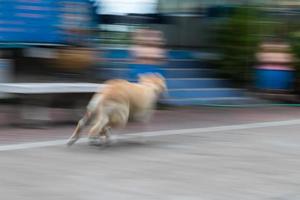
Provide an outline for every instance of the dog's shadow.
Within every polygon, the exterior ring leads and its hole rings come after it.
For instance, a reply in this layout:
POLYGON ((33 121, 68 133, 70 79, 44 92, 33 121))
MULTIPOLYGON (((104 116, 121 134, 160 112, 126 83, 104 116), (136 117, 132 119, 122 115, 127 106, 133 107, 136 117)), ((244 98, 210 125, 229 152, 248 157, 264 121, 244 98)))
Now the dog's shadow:
POLYGON ((160 144, 157 144, 162 142, 151 140, 144 141, 131 140, 127 140, 121 139, 123 140, 119 140, 108 143, 90 144, 88 144, 90 147, 97 148, 100 150, 113 150, 128 149, 139 148, 143 148, 148 147, 146 148, 153 147, 158 145, 160 144))

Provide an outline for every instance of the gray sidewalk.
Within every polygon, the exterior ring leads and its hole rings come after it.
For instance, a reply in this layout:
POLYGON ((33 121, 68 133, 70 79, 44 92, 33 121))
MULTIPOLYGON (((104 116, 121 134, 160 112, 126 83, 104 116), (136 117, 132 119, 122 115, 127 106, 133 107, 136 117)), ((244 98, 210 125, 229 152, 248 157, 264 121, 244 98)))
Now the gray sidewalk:
MULTIPOLYGON (((108 147, 101 147, 89 146, 85 143, 77 144, 69 148, 64 145, 17 150, 1 151, 0 178, 0 191, 3 199, 25 200, 38 199, 56 199, 60 200, 75 199, 118 199, 123 200, 127 199, 196 200, 266 200, 299 200, 300 176, 299 170, 300 164, 299 158, 300 154, 300 134, 299 109, 280 108, 246 109, 217 109, 205 108, 196 110, 166 111, 159 112, 147 129, 142 130, 141 125, 131 124, 123 133, 130 133, 153 130, 161 130, 172 129, 175 133, 178 129, 199 128, 199 132, 165 136, 163 134, 143 139, 124 139, 108 147), (263 128, 258 128, 263 121, 271 122, 263 128)), ((62 139, 72 127, 57 127, 45 130, 23 131, 24 134, 32 133, 31 142, 62 139)), ((6 129, 12 133, 17 129, 6 129)), ((21 128, 18 134, 23 134, 21 128)))

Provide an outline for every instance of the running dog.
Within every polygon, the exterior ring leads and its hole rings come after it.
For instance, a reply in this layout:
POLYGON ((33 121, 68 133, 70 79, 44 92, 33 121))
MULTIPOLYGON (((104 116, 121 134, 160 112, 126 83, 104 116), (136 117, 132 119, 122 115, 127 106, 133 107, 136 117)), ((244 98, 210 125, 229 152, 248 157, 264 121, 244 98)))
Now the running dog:
POLYGON ((70 145, 74 144, 80 137, 80 133, 84 126, 91 122, 92 125, 88 134, 89 141, 94 141, 102 137, 108 142, 110 134, 110 128, 115 128, 117 127, 122 128, 126 126, 129 120, 135 120, 147 122, 151 117, 160 95, 167 91, 167 88, 165 80, 160 74, 154 74, 144 74, 139 77, 138 83, 132 83, 125 80, 118 79, 107 81, 103 90, 95 94, 90 101, 87 107, 87 111, 81 120, 79 120, 78 124, 73 134, 69 139, 67 144, 70 145))

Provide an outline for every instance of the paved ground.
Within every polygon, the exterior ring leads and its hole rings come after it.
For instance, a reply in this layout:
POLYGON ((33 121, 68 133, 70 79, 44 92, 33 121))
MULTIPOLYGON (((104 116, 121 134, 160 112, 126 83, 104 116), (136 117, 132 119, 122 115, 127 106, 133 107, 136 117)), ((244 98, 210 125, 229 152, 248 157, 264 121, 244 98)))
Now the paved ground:
POLYGON ((20 129, 5 127, 0 128, 0 189, 1 199, 27 200, 38 199, 54 199, 58 200, 75 199, 122 199, 203 200, 255 200, 259 199, 274 200, 298 200, 300 196, 300 144, 300 108, 268 108, 250 109, 200 108, 202 109, 160 111, 149 125, 132 124, 125 130, 118 133, 130 133, 130 135, 123 135, 123 139, 108 147, 97 147, 89 146, 83 142, 69 148, 61 144, 69 135, 73 128, 69 126, 59 127, 53 127, 46 129, 20 129), (148 137, 134 137, 135 135, 148 137))

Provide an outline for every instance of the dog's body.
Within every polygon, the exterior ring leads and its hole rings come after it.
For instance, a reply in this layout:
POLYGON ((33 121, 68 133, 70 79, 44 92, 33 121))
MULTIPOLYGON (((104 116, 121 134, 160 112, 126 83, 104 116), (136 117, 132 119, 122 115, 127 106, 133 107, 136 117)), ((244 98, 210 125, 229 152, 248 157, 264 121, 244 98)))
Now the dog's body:
POLYGON ((121 128, 125 126, 129 120, 148 121, 151 117, 157 101, 160 95, 166 90, 166 86, 164 78, 159 75, 148 74, 141 76, 138 83, 132 83, 125 80, 113 80, 105 82, 106 86, 101 92, 95 94, 87 106, 87 111, 83 118, 79 122, 73 134, 69 140, 68 144, 71 145, 79 139, 81 129, 89 122, 92 122, 92 127, 89 132, 89 138, 98 138, 101 136, 109 137, 108 130, 110 128, 120 127, 121 128))

